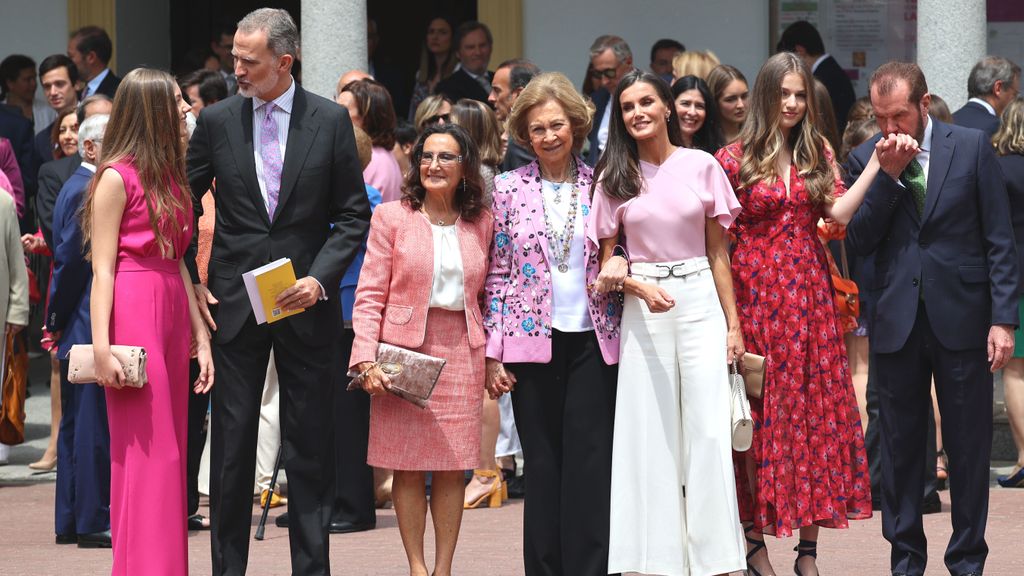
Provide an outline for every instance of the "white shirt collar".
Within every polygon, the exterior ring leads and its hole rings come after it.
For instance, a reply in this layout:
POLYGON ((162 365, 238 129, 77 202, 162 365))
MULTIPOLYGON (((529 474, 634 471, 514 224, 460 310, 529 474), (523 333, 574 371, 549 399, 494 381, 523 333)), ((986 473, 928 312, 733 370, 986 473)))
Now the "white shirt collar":
POLYGON ((87 84, 86 96, 90 96, 96 94, 99 86, 109 73, 110 72, 109 68, 105 68, 91 80, 87 84))
POLYGON ((812 73, 817 70, 817 69, 822 62, 830 56, 830 54, 826 52, 817 59, 812 66, 812 73))
MULTIPOLYGON (((289 88, 272 102, 279 108, 290 115, 292 110, 296 88, 296 83, 292 77, 289 88)), ((254 111, 257 110, 267 102, 257 96, 253 96, 253 107, 254 111)))
POLYGON ((926 152, 930 152, 931 147, 934 123, 931 118, 927 115, 927 124, 926 124, 922 140, 919 144, 920 150, 926 152))
POLYGON ((975 97, 969 99, 968 102, 972 102, 976 103, 980 105, 988 111, 992 116, 997 116, 993 106, 983 99, 975 97))
POLYGON ((83 160, 80 165, 80 166, 85 168, 91 172, 95 173, 96 171, 96 166, 93 164, 83 160))

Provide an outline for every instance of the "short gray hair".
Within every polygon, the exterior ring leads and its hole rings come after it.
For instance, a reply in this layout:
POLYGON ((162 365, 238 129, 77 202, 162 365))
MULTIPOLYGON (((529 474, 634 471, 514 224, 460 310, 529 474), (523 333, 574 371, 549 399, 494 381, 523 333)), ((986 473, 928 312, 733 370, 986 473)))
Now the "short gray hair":
POLYGON ((598 56, 608 49, 611 49, 615 56, 618 63, 622 64, 628 59, 632 59, 631 49, 623 38, 613 35, 602 35, 595 40, 590 49, 590 57, 593 58, 598 56))
POLYGON ((285 9, 261 8, 247 14, 237 25, 238 30, 246 34, 251 34, 261 30, 267 34, 267 44, 272 53, 278 57, 288 54, 297 60, 299 45, 299 37, 296 25, 293 19, 285 9))
POLYGON ((105 130, 110 117, 108 114, 96 114, 87 118, 80 124, 78 134, 78 151, 80 156, 85 157, 85 143, 87 140, 96 143, 102 141, 105 130))
POLYGON ((1015 78, 1019 78, 1021 74, 1021 67, 1006 58, 996 56, 985 56, 971 70, 968 80, 968 96, 974 98, 992 94, 997 81, 1002 81, 1004 85, 1010 86, 1015 78))

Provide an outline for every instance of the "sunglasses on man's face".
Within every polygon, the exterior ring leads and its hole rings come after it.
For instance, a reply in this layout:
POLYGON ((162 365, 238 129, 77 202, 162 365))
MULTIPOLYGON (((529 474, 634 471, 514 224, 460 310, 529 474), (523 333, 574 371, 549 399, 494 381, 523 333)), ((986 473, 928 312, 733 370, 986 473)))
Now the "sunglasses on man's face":
POLYGON ((617 72, 617 68, 602 69, 604 70, 594 69, 591 72, 591 76, 595 79, 601 79, 602 77, 606 78, 611 79, 615 77, 617 72))

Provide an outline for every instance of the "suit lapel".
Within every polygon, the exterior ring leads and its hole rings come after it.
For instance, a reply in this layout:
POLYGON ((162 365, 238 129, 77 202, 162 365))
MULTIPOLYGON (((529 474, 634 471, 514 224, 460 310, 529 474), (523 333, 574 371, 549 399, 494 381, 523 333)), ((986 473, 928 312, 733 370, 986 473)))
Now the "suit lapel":
POLYGON ((296 87, 292 111, 290 118, 287 144, 283 164, 281 185, 278 204, 274 216, 281 214, 291 194, 319 128, 312 120, 317 109, 309 110, 305 92, 301 88, 296 87))
POLYGON ((235 110, 241 121, 228 123, 232 126, 229 136, 236 163, 245 187, 256 210, 265 225, 269 227, 270 223, 256 173, 254 154, 255 154, 253 131, 253 100, 249 98, 243 98, 239 100, 241 106, 235 110))
POLYGON ((552 260, 549 250, 546 227, 544 221, 544 208, 543 191, 538 162, 536 160, 528 165, 519 188, 521 202, 524 206, 524 214, 537 239, 545 258, 545 262, 551 267, 552 260))
POLYGON ((927 181, 927 188, 922 223, 926 222, 934 210, 939 198, 954 153, 955 147, 953 139, 949 137, 951 132, 947 126, 933 120, 934 124, 932 138, 927 181))

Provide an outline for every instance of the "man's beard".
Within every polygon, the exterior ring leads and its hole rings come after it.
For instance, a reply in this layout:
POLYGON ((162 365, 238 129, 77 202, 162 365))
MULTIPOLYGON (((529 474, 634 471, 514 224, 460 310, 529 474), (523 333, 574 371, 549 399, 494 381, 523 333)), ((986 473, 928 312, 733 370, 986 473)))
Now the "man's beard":
POLYGON ((277 84, 280 77, 280 74, 275 71, 268 74, 267 78, 261 84, 251 84, 248 88, 244 88, 243 85, 239 84, 238 91, 242 96, 248 98, 257 97, 261 94, 265 94, 273 88, 277 84))

